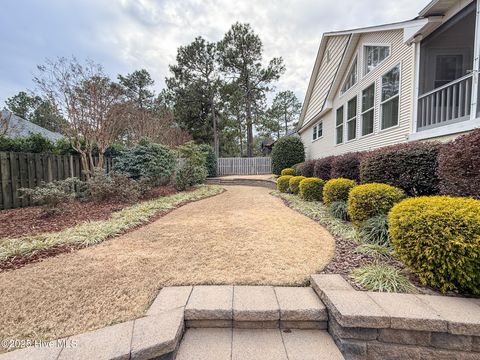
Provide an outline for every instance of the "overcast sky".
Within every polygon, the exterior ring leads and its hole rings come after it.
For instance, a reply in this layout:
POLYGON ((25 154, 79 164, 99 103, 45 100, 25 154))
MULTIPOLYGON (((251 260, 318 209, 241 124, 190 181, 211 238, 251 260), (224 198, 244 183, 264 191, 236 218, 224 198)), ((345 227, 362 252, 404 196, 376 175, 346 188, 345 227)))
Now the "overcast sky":
POLYGON ((7 98, 24 89, 33 90, 32 78, 37 64, 43 63, 46 58, 75 55, 80 61, 89 58, 102 64, 108 74, 114 78, 120 73, 125 74, 145 67, 155 80, 157 91, 164 86, 164 79, 168 74, 168 65, 174 62, 177 47, 187 44, 200 35, 211 41, 218 41, 235 21, 250 23, 263 40, 265 60, 278 56, 283 56, 287 70, 276 86, 278 90, 292 89, 302 101, 306 90, 320 40, 323 32, 374 25, 412 19, 428 1, 408 0, 290 0, 74 0, 2 0, 0 4, 0 109, 7 98))

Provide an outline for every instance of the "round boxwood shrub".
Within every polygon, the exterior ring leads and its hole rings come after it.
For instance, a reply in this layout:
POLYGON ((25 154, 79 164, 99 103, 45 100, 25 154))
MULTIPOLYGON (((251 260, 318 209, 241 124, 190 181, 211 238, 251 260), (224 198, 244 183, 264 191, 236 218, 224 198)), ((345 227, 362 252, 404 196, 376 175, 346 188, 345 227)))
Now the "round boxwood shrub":
POLYGON ((316 160, 315 162, 313 175, 326 181, 331 179, 331 167, 334 156, 329 156, 327 157, 321 158, 316 160))
POLYGON ((405 197, 405 193, 401 189, 385 184, 373 183, 356 186, 349 192, 348 203, 348 213, 353 223, 358 226, 364 221, 375 216, 382 214, 387 214, 393 206, 405 197))
POLYGON ((277 180, 277 190, 278 190, 283 193, 287 193, 289 190, 289 180, 294 176, 290 175, 282 175, 284 176, 280 176, 277 180))
POLYGON ((272 165, 272 170, 274 174, 279 175, 282 169, 286 168, 305 161, 305 153, 304 146, 302 141, 299 137, 295 136, 290 136, 288 137, 283 137, 276 141, 273 147, 271 155, 272 165))
POLYGON ((395 251, 403 262, 416 272, 422 282, 427 285, 439 287, 442 291, 457 290, 480 295, 480 200, 443 196, 431 196, 406 199, 393 207, 388 216, 390 238, 395 251))
POLYGON ((322 197, 322 193, 324 184, 324 181, 318 178, 307 178, 300 181, 299 188, 300 195, 302 199, 309 201, 321 201, 322 197))
POLYGON ((300 175, 306 177, 313 177, 314 169, 314 168, 316 161, 314 160, 308 160, 304 162, 302 168, 301 166, 301 170, 300 175))
POLYGON ((360 167, 360 177, 362 183, 371 183, 373 182, 384 183, 401 188, 410 196, 430 195, 438 193, 437 161, 440 145, 438 142, 415 142, 390 146, 373 151, 365 155, 362 159, 360 167))
POLYGON ((442 145, 439 152, 438 165, 438 171, 440 192, 446 195, 471 197, 480 199, 480 129, 477 129, 468 134, 461 136, 452 142, 442 145))
POLYGON ((340 201, 347 202, 349 193, 351 189, 358 184, 353 180, 342 178, 338 178, 336 179, 332 179, 326 182, 323 191, 323 201, 325 205, 329 205, 334 202, 340 201))
POLYGON ((114 170, 126 174, 131 178, 138 179, 145 177, 149 178, 156 183, 158 183, 169 180, 175 169, 176 163, 175 153, 166 146, 159 144, 152 143, 147 140, 142 140, 131 148, 124 150, 121 155, 116 158, 114 164, 114 170))
POLYGON ((296 170, 293 168, 286 168, 282 170, 281 173, 282 176, 289 175, 295 176, 294 175, 296 174, 296 170))
POLYGON ((290 177, 289 184, 290 192, 293 194, 298 194, 299 192, 299 185, 302 180, 306 178, 303 176, 295 176, 291 178, 290 177))
POLYGON ((360 179, 360 170, 359 170, 362 153, 358 152, 354 152, 350 153, 346 153, 346 154, 333 157, 331 161, 331 178, 345 178, 357 181, 361 180, 360 179))

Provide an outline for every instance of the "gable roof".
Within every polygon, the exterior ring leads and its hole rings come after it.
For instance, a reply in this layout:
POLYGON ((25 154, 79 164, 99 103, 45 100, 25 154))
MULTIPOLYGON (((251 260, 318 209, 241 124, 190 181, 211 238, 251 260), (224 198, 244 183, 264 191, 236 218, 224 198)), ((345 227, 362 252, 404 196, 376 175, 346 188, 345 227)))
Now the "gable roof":
POLYGON ((20 117, 8 111, 4 110, 0 114, 9 121, 6 136, 13 138, 20 137, 24 137, 28 136, 32 134, 40 134, 46 138, 54 142, 58 140, 64 136, 58 132, 53 132, 35 124, 20 117))

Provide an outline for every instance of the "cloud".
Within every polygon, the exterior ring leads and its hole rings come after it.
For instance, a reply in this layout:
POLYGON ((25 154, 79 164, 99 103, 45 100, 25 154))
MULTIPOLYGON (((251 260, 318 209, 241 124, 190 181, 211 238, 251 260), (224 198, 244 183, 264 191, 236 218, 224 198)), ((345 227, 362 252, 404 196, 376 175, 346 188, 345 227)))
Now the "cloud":
POLYGON ((40 2, 18 0, 14 2, 2 2, 0 13, 1 48, 4 55, 0 57, 0 105, 8 97, 25 88, 32 88, 31 78, 36 65, 42 63, 45 58, 75 55, 80 59, 90 58, 102 63, 111 77, 145 67, 153 75, 158 90, 164 86, 164 78, 169 75, 168 65, 174 63, 177 47, 187 44, 200 35, 211 41, 218 41, 235 21, 248 22, 260 36, 264 45, 265 62, 272 57, 283 56, 287 70, 275 87, 280 90, 292 89, 302 101, 306 90, 320 40, 323 32, 380 24, 414 18, 420 8, 416 0, 397 1, 349 0, 338 2, 327 0, 272 0, 268 1, 248 0, 233 1, 221 0, 116 0, 78 0, 74 2, 57 0, 47 0, 40 2))

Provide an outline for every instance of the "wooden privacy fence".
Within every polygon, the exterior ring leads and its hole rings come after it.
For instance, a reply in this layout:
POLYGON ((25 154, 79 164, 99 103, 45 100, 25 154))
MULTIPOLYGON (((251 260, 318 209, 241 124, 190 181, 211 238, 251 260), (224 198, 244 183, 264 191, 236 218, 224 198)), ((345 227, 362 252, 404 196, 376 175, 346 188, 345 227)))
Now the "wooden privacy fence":
POLYGON ((272 171, 271 166, 271 157, 254 157, 248 158, 236 157, 234 158, 218 158, 217 165, 217 173, 219 176, 228 175, 252 175, 267 174, 271 174, 272 171))
MULTIPOLYGON (((29 198, 22 198, 18 192, 19 188, 30 188, 38 186, 43 182, 51 182, 57 180, 62 180, 71 177, 85 178, 79 155, 57 155, 41 153, 40 154, 7 152, 0 152, 0 209, 4 209, 22 207, 31 205, 29 198)), ((109 171, 113 164, 112 158, 105 158, 105 164, 106 170, 109 171)), ((98 163, 98 157, 93 162, 98 163)))

